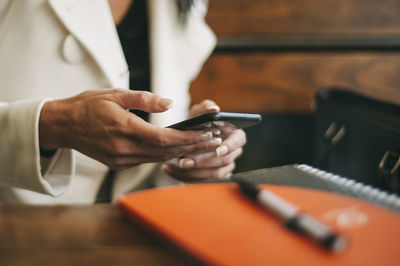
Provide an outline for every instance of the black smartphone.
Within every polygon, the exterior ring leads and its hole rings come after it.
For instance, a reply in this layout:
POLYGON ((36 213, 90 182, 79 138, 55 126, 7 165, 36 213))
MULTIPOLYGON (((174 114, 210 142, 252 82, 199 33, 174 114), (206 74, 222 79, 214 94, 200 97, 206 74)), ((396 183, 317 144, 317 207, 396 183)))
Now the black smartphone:
POLYGON ((206 123, 210 122, 219 121, 223 121, 228 122, 238 128, 243 128, 255 125, 261 122, 262 118, 260 114, 248 113, 221 112, 217 112, 213 113, 208 113, 189 119, 183 121, 169 126, 167 127, 182 130, 187 130, 192 129, 206 123))

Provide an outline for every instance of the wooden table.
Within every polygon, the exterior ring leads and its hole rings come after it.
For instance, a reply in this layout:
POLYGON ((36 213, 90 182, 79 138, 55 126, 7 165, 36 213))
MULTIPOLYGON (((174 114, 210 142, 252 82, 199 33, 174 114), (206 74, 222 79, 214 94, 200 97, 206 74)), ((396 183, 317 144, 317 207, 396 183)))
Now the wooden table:
POLYGON ((200 263, 183 252, 155 235, 146 231, 140 226, 132 222, 125 217, 116 205, 99 204, 84 206, 48 206, 0 205, 0 265, 79 265, 173 265, 199 265, 200 263))

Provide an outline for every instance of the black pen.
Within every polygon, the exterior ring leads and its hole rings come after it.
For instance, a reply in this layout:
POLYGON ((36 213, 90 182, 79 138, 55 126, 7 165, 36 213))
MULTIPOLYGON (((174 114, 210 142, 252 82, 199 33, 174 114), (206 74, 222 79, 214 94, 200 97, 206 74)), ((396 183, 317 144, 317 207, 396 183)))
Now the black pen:
POLYGON ((254 185, 247 181, 242 179, 240 180, 235 180, 239 186, 243 194, 263 207, 273 214, 283 222, 285 226, 295 232, 305 236, 330 251, 336 252, 341 251, 347 246, 347 242, 344 237, 335 233, 326 225, 307 214, 299 211, 297 207, 269 191, 264 189, 260 190, 254 185))

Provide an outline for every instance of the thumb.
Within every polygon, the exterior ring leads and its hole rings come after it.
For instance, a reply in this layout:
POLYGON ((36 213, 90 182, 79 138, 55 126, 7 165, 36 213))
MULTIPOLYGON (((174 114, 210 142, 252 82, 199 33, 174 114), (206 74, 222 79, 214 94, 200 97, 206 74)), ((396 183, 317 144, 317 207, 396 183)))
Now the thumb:
POLYGON ((114 95, 115 102, 119 104, 122 108, 127 109, 132 109, 139 110, 147 112, 164 112, 172 107, 172 100, 167 98, 163 98, 159 96, 149 92, 145 91, 119 90, 115 90, 114 95))
POLYGON ((219 112, 220 110, 220 108, 214 101, 210 100, 206 99, 208 100, 205 100, 200 103, 193 105, 190 110, 189 116, 190 118, 193 117, 201 115, 206 113, 215 112, 219 112))

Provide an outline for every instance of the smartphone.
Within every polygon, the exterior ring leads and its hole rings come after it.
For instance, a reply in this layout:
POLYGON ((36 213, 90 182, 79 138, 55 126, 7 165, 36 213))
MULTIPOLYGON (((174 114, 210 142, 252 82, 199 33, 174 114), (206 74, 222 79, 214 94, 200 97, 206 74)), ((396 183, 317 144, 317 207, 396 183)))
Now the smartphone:
POLYGON ((212 113, 208 113, 174 124, 167 127, 182 130, 186 130, 193 129, 202 125, 209 122, 219 121, 223 121, 228 122, 238 128, 243 128, 255 125, 261 122, 262 118, 260 114, 246 113, 222 112, 216 112, 212 113))

